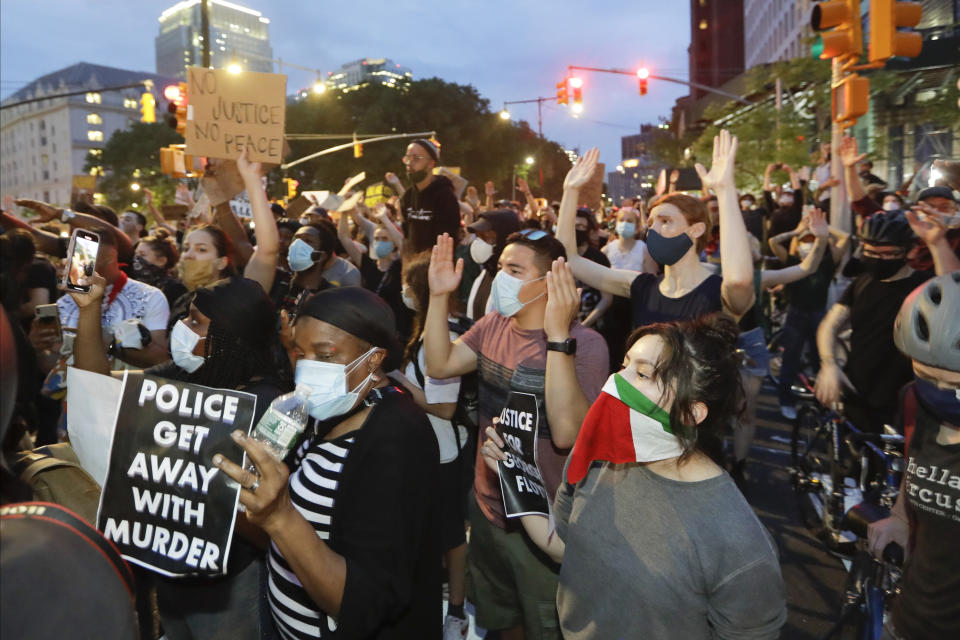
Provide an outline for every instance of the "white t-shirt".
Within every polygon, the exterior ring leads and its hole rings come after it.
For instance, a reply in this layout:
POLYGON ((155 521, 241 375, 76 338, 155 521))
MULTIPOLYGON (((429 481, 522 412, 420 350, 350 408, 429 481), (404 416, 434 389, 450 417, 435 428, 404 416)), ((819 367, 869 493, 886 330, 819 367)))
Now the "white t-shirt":
MULTIPOLYGON (((405 367, 404 374, 413 385, 423 389, 428 404, 457 403, 461 381, 459 376, 443 379, 437 379, 427 376, 424 358, 424 350, 421 345, 417 354, 417 359, 421 372, 424 372, 424 386, 420 385, 412 362, 405 367)), ((437 438, 440 451, 440 463, 447 463, 456 459, 459 453, 456 436, 451 421, 426 413, 437 438)), ((459 427, 459 439, 461 447, 466 444, 468 433, 463 427, 459 427)), ((459 335, 451 331, 450 337, 451 342, 457 339, 459 335)))
POLYGON ((644 242, 638 239, 629 251, 624 251, 621 247, 619 241, 614 241, 607 244, 602 250, 609 260, 612 268, 619 269, 624 269, 641 272, 644 270, 644 256, 647 250, 644 242))
MULTIPOLYGON (((114 285, 108 285, 104 294, 101 313, 103 330, 112 332, 114 326, 126 320, 133 318, 139 319, 149 331, 166 330, 170 311, 166 298, 161 290, 142 282, 128 278, 125 284, 113 301, 107 304, 114 285)), ((62 327, 77 328, 79 309, 71 296, 65 294, 57 302, 62 327)))

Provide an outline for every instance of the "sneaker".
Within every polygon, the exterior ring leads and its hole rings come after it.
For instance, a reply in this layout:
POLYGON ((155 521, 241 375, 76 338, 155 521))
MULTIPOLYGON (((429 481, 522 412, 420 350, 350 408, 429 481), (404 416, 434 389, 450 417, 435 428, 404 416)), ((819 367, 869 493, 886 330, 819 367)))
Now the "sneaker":
POLYGON ((781 405, 780 410, 781 415, 785 418, 789 420, 796 420, 797 414, 795 407, 787 405, 781 405))
POLYGON ((468 620, 459 618, 451 615, 447 615, 444 621, 443 628, 443 640, 464 640, 467 636, 469 624, 468 620))

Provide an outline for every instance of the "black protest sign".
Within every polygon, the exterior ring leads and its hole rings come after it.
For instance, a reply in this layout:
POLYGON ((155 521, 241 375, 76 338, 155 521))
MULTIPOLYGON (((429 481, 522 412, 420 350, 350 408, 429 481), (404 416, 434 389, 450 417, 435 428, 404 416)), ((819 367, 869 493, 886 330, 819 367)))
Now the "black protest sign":
POLYGON ((508 460, 498 462, 500 481, 506 518, 532 514, 548 515, 548 496, 536 460, 536 451, 539 416, 536 396, 528 393, 511 392, 506 405, 499 418, 495 419, 497 430, 505 444, 504 452, 508 460))
POLYGON ((97 527, 131 561, 167 576, 188 575, 220 575, 226 572, 239 495, 239 486, 213 465, 212 460, 217 453, 239 463, 243 458, 243 451, 229 436, 235 428, 249 434, 256 405, 255 395, 173 381, 137 372, 126 372, 112 441, 108 469, 97 516, 97 527))

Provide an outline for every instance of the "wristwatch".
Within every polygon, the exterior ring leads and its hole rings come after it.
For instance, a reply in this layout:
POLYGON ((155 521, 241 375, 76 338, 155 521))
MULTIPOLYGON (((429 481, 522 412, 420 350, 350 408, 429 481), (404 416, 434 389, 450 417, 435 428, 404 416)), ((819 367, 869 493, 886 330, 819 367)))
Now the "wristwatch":
POLYGON ((64 209, 61 214, 60 221, 65 224, 75 217, 76 213, 69 209, 64 209))
POLYGON ((572 338, 569 338, 563 341, 557 342, 546 341, 546 349, 549 351, 555 351, 570 355, 575 355, 577 343, 576 339, 572 338))

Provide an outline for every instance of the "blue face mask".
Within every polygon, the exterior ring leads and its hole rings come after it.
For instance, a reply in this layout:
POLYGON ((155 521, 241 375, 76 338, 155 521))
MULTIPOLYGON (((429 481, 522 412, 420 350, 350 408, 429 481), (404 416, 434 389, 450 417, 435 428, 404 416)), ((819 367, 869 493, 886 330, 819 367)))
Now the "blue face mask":
POLYGON ((390 255, 394 250, 394 243, 391 241, 376 241, 374 247, 374 252, 378 258, 384 258, 390 255))
POLYGON ((636 231, 636 225, 632 222, 619 222, 616 226, 616 231, 618 236, 622 238, 634 238, 636 231))
POLYGON ((317 253, 315 249, 303 240, 297 238, 290 244, 287 255, 288 263, 291 269, 296 272, 304 271, 312 267, 315 263, 314 254, 317 253))
POLYGON ((915 390, 920 401, 933 413, 936 418, 954 425, 960 426, 960 389, 942 389, 932 382, 916 377, 915 390))

